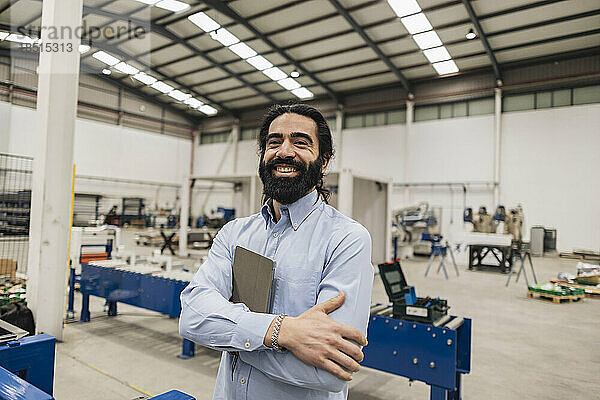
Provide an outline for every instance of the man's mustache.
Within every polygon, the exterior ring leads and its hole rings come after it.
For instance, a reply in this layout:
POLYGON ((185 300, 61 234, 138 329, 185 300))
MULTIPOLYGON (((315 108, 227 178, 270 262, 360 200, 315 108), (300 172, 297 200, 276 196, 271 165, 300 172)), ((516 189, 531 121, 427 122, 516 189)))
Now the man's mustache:
POLYGON ((296 168, 300 171, 305 171, 307 170, 307 166, 303 163, 299 161, 291 159, 275 158, 264 164, 266 165, 264 166, 271 170, 275 168, 276 166, 281 165, 286 165, 291 166, 296 168))

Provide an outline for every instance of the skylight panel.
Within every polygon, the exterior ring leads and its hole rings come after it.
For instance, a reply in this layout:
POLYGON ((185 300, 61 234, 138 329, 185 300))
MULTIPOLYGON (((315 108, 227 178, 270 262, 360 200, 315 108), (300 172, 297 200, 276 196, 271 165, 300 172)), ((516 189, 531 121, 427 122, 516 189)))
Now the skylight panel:
POLYGON ((161 0, 154 4, 155 6, 172 12, 177 13, 184 11, 192 7, 188 4, 177 0, 161 0))
POLYGON ((262 56, 261 55, 257 55, 257 56, 249 58, 245 60, 247 62, 255 68, 261 71, 273 67, 273 64, 266 59, 262 56))
POLYGON ((389 4, 395 13, 399 17, 405 17, 405 16, 417 13, 421 11, 421 9, 416 0, 387 0, 389 4))
POLYGON ((29 44, 33 44, 37 40, 28 36, 13 33, 8 35, 5 39, 7 41, 15 42, 16 43, 29 44))
POLYGON ((183 101, 189 97, 191 97, 191 95, 189 94, 187 94, 179 90, 174 90, 170 92, 167 95, 179 101, 183 101))
POLYGON ((227 47, 241 58, 244 59, 256 56, 257 55, 256 51, 243 42, 241 42, 227 47))
POLYGON ((0 32, 0 41, 5 39, 5 38, 9 36, 10 33, 6 32, 0 32))
POLYGON ((202 106, 204 103, 192 97, 191 97, 184 100, 183 103, 191 107, 196 109, 202 106))
POLYGON ((197 13, 189 16, 188 19, 197 26, 206 32, 210 32, 219 29, 220 25, 206 14, 202 12, 197 13))
POLYGON ((80 54, 84 54, 88 52, 89 51, 91 47, 89 45, 81 44, 78 46, 78 50, 80 54))
POLYGON ((448 60, 446 61, 440 62, 432 64, 434 68, 439 75, 444 75, 452 73, 458 72, 459 70, 456 64, 453 60, 448 60))
POLYGON ((277 81, 278 84, 283 87, 287 90, 291 90, 296 89, 301 87, 301 86, 297 81, 292 78, 286 78, 281 80, 277 81))
POLYGON ((117 63, 119 64, 114 65, 114 68, 121 72, 126 74, 133 75, 137 74, 139 71, 138 69, 124 62, 117 63))
POLYGON ((206 104, 198 108, 198 110, 207 115, 213 115, 217 114, 218 110, 211 106, 206 104))
POLYGON ((234 35, 224 28, 221 28, 217 30, 210 33, 211 38, 215 40, 220 42, 223 46, 229 46, 239 42, 240 40, 234 35))
POLYGON ((407 17, 401 18, 401 21, 410 34, 413 35, 423 32, 428 31, 434 29, 430 23, 424 13, 418 13, 420 14, 412 15, 407 17))
POLYGON ((435 31, 430 31, 422 33, 413 36, 413 39, 419 47, 423 50, 429 49, 430 48, 442 46, 442 42, 439 37, 435 31))
POLYGON ((157 80, 157 79, 143 72, 140 72, 134 75, 133 74, 133 78, 147 85, 151 85, 158 81, 157 80))
POLYGON ((303 87, 300 87, 300 88, 292 90, 291 92, 296 96, 301 99, 311 98, 314 97, 314 94, 307 89, 303 87))
POLYGON ((444 46, 440 46, 440 47, 433 48, 425 50, 423 52, 426 58, 428 59, 430 63, 434 63, 442 61, 451 59, 451 57, 448 51, 444 46))
POLYGON ((287 76, 288 75, 277 67, 271 67, 273 68, 266 69, 261 72, 274 81, 278 81, 286 78, 287 76))
POLYGON ((165 94, 170 92, 175 89, 171 86, 161 81, 156 81, 150 86, 153 88, 165 94))
POLYGON ((103 51, 97 51, 91 56, 93 57, 104 63, 108 65, 113 66, 119 63, 120 61, 119 59, 103 51))

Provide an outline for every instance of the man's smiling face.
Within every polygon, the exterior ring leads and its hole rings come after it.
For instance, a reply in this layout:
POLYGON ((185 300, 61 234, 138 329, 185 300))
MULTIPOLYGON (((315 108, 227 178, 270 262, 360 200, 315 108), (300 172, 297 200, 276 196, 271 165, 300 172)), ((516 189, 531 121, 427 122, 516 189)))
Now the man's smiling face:
POLYGON ((259 167, 259 173, 267 196, 283 204, 290 204, 307 194, 318 182, 327 165, 322 162, 319 157, 319 150, 316 124, 311 118, 297 114, 287 113, 279 116, 273 120, 269 127, 264 154, 259 167))

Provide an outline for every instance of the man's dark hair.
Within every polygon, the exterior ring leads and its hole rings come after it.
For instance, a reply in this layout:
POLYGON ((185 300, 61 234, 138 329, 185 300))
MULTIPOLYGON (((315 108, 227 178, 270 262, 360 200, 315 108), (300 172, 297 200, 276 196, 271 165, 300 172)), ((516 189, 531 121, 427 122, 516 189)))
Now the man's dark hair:
MULTIPOLYGON (((325 118, 316 108, 301 103, 283 104, 278 104, 274 105, 269 108, 263 119, 258 138, 259 152, 261 163, 263 159, 266 149, 267 139, 269 128, 274 119, 284 114, 298 114, 310 118, 316 123, 319 153, 318 160, 323 164, 329 161, 333 158, 334 154, 332 134, 325 118)), ((331 194, 329 190, 325 188, 323 180, 324 174, 321 172, 321 176, 316 186, 316 190, 323 200, 327 203, 331 194)))

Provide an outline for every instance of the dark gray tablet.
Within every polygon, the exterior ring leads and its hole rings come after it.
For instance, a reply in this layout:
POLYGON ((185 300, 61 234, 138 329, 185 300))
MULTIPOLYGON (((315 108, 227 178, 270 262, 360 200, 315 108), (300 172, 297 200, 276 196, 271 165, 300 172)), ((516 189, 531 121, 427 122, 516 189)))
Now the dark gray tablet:
POLYGON ((233 291, 230 301, 234 303, 243 303, 253 312, 267 313, 268 311, 273 275, 273 270, 274 262, 270 259, 247 249, 237 246, 235 250, 233 266, 233 291))

